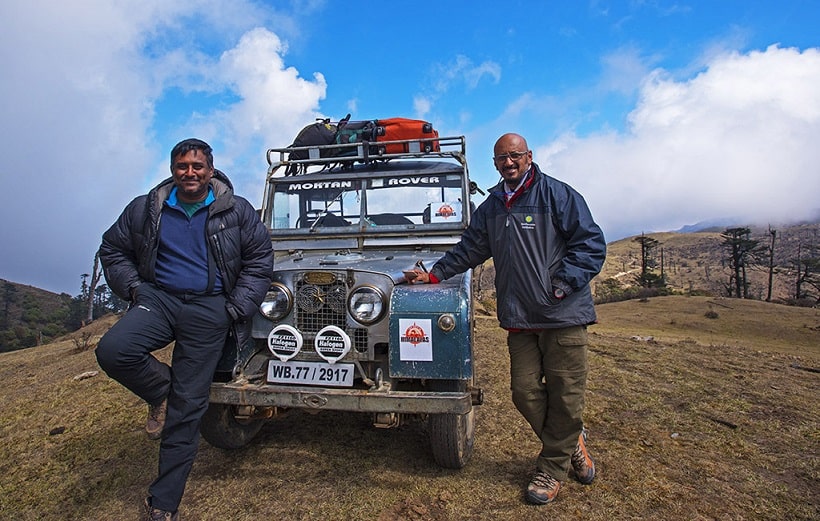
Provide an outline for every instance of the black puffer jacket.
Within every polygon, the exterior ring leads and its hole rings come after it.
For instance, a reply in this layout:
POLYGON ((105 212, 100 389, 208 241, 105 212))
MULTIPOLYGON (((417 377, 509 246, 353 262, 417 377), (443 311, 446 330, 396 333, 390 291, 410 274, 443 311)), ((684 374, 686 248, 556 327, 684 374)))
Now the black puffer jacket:
MULTIPOLYGON (((273 271, 273 256, 270 236, 253 207, 246 199, 234 195, 230 180, 220 171, 216 169, 210 183, 216 200, 208 206, 207 234, 209 246, 220 269, 229 313, 236 319, 251 317, 255 313, 269 288, 273 271)), ((122 299, 131 300, 131 291, 143 282, 155 283, 155 264, 157 256, 160 217, 164 203, 174 186, 172 178, 168 178, 145 195, 139 196, 129 203, 118 219, 103 235, 100 258, 108 285, 122 299)))
POLYGON ((602 231, 595 222, 582 196, 568 185, 545 175, 534 162, 532 168, 533 180, 522 193, 507 208, 501 183, 492 189, 488 197, 477 209, 468 228, 457 245, 432 267, 431 274, 442 280, 477 266, 492 256, 496 272, 497 312, 501 327, 508 329, 546 329, 590 324, 596 320, 589 282, 601 270, 605 258, 606 244, 602 231), (567 296, 560 300, 554 297, 554 286, 560 287, 567 296))

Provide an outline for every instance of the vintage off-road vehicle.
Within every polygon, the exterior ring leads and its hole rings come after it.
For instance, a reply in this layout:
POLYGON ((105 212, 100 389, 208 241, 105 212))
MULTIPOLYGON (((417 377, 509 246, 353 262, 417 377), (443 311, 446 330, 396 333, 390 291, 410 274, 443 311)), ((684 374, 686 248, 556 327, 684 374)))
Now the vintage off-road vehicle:
POLYGON ((403 272, 431 266, 459 239, 471 216, 470 196, 477 186, 469 180, 464 137, 439 137, 435 139, 271 149, 266 153, 269 165, 261 216, 269 228, 275 252, 274 281, 253 323, 253 343, 233 349, 224 355, 211 389, 210 404, 200 429, 207 442, 220 448, 238 448, 249 442, 280 409, 301 408, 369 413, 376 427, 393 427, 412 417, 426 419, 434 461, 447 468, 462 468, 471 456, 474 438, 474 407, 482 402, 481 390, 474 386, 472 272, 468 272, 438 284, 413 284, 403 272), (403 153, 387 153, 384 144, 402 144, 403 153))

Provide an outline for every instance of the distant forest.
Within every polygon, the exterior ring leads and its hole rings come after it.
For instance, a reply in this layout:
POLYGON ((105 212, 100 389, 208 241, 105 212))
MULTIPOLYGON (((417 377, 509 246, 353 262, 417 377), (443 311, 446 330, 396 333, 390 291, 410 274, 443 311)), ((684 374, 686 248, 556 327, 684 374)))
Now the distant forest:
POLYGON ((92 307, 90 313, 93 320, 108 313, 116 313, 126 310, 126 303, 111 293, 107 286, 102 285, 95 288, 90 299, 87 275, 83 275, 80 293, 73 297, 65 293, 58 294, 37 288, 0 279, 0 352, 11 351, 48 343, 66 334, 77 330, 89 321, 89 303, 92 307))

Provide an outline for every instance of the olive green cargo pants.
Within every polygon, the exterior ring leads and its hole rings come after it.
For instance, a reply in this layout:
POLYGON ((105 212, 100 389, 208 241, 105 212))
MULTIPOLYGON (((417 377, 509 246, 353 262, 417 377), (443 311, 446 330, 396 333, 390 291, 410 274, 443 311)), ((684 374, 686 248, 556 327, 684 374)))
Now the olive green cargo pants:
POLYGON ((537 469, 547 473, 561 482, 567 479, 571 456, 583 427, 583 415, 587 370, 587 331, 585 325, 565 328, 526 332, 508 332, 508 343, 511 365, 511 387, 513 403, 530 425, 542 443, 542 449, 536 463, 537 469))

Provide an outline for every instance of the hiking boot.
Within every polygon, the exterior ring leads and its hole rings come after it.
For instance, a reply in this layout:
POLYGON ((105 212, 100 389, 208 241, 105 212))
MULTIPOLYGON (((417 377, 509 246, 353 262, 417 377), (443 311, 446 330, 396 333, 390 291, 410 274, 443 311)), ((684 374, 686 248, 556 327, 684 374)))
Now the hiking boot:
POLYGON ((145 498, 143 508, 143 517, 141 517, 141 521, 180 521, 180 517, 178 512, 171 512, 154 508, 151 505, 150 498, 145 498))
POLYGON ((167 409, 167 399, 162 401, 159 405, 153 406, 149 404, 149 411, 145 428, 148 438, 152 440, 156 440, 160 439, 165 422, 167 409))
POLYGON ((583 428, 578 440, 578 443, 571 457, 571 462, 577 481, 583 484, 591 484, 595 477, 595 465, 586 448, 587 430, 583 428))
POLYGON ((540 505, 548 503, 555 499, 560 488, 560 482, 548 474, 539 470, 532 479, 528 485, 526 493, 526 498, 529 503, 540 505))

